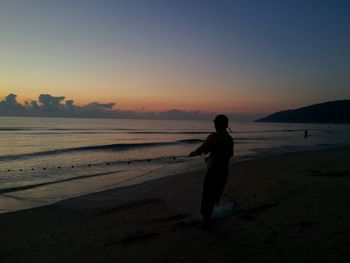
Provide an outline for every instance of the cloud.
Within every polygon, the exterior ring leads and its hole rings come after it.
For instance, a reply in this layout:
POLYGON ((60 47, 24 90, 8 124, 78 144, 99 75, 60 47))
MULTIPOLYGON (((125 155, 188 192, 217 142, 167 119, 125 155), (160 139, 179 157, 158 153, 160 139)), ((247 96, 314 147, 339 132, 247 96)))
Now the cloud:
POLYGON ((170 119, 179 120, 196 119, 200 119, 204 117, 205 116, 201 116, 201 112, 199 111, 186 111, 178 109, 171 109, 164 112, 161 112, 158 114, 160 119, 170 119))
POLYGON ((37 109, 38 111, 39 107, 37 103, 37 101, 31 101, 31 105, 32 109, 36 111, 37 109))
POLYGON ((40 94, 37 101, 35 100, 31 101, 26 100, 23 105, 17 102, 17 95, 13 94, 8 94, 0 103, 0 115, 34 116, 71 117, 114 117, 125 116, 132 113, 130 112, 125 112, 117 110, 112 110, 115 105, 115 102, 106 103, 92 102, 82 106, 75 105, 73 100, 65 100, 65 96, 55 96, 48 94, 40 94))
MULTIPOLYGON (((33 116, 56 117, 70 117, 93 118, 116 118, 139 119, 157 119, 180 120, 211 120, 218 114, 214 112, 208 113, 197 111, 189 111, 178 109, 171 109, 161 112, 142 112, 113 109, 117 105, 113 102, 106 103, 92 102, 81 106, 75 105, 73 100, 70 99, 65 101, 65 96, 53 96, 49 94, 40 94, 38 100, 26 101, 23 105, 17 102, 17 95, 13 94, 8 94, 0 103, 0 115, 11 116, 33 116)), ((239 114, 228 114, 229 119, 238 121, 245 120, 255 120, 258 116, 239 114)))
POLYGON ((65 106, 65 108, 69 111, 74 111, 76 107, 74 104, 74 101, 72 100, 67 100, 65 106))
POLYGON ((39 102, 42 103, 42 110, 45 111, 59 111, 61 108, 60 102, 64 100, 66 98, 63 96, 56 97, 48 94, 43 94, 39 95, 39 102))
POLYGON ((7 112, 10 111, 21 111, 25 110, 25 107, 21 104, 16 101, 17 95, 10 93, 12 94, 7 95, 4 99, 5 100, 0 101, 0 110, 3 111, 7 112))
POLYGON ((112 109, 115 104, 116 103, 112 103, 102 104, 97 102, 93 102, 91 103, 90 103, 82 107, 83 109, 92 111, 96 110, 107 109, 112 109))

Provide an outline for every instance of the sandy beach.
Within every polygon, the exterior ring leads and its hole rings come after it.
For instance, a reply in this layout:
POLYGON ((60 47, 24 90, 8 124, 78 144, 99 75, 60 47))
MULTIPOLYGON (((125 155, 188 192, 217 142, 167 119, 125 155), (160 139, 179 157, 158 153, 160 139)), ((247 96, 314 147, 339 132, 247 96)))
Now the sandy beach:
POLYGON ((253 262, 350 262, 350 146, 331 149, 307 152, 289 153, 231 164, 229 180, 222 201, 222 205, 236 202, 237 206, 225 217, 216 219, 209 229, 201 229, 197 227, 200 197, 204 170, 162 178, 131 187, 119 188, 66 200, 49 206, 9 213, 0 215, 0 262, 253 262))

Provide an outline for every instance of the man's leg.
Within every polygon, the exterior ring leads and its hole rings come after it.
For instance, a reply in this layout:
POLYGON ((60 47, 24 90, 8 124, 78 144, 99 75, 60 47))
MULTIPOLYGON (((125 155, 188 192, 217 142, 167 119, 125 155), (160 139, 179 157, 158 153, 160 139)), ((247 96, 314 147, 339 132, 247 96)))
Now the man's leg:
POLYGON ((207 174, 205 178, 203 186, 203 190, 201 204, 201 213, 205 220, 210 220, 214 208, 215 202, 215 200, 213 194, 213 183, 212 176, 209 174, 207 174))

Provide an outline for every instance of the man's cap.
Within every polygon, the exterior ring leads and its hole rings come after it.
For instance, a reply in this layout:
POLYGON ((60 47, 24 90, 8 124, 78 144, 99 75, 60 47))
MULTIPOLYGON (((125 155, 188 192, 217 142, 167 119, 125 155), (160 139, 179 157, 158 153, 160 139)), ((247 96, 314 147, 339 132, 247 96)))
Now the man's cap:
POLYGON ((218 114, 220 115, 217 115, 213 121, 213 122, 218 123, 224 124, 228 125, 229 120, 227 116, 223 114, 218 114))

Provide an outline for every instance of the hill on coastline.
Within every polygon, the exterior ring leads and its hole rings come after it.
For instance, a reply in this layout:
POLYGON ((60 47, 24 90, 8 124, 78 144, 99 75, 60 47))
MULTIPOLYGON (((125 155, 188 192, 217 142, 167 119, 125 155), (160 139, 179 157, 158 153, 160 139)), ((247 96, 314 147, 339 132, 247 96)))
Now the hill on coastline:
POLYGON ((279 111, 268 116, 260 119, 256 120, 256 122, 278 122, 301 123, 331 123, 346 124, 350 124, 350 100, 338 100, 336 101, 331 101, 312 105, 292 110, 279 111))

